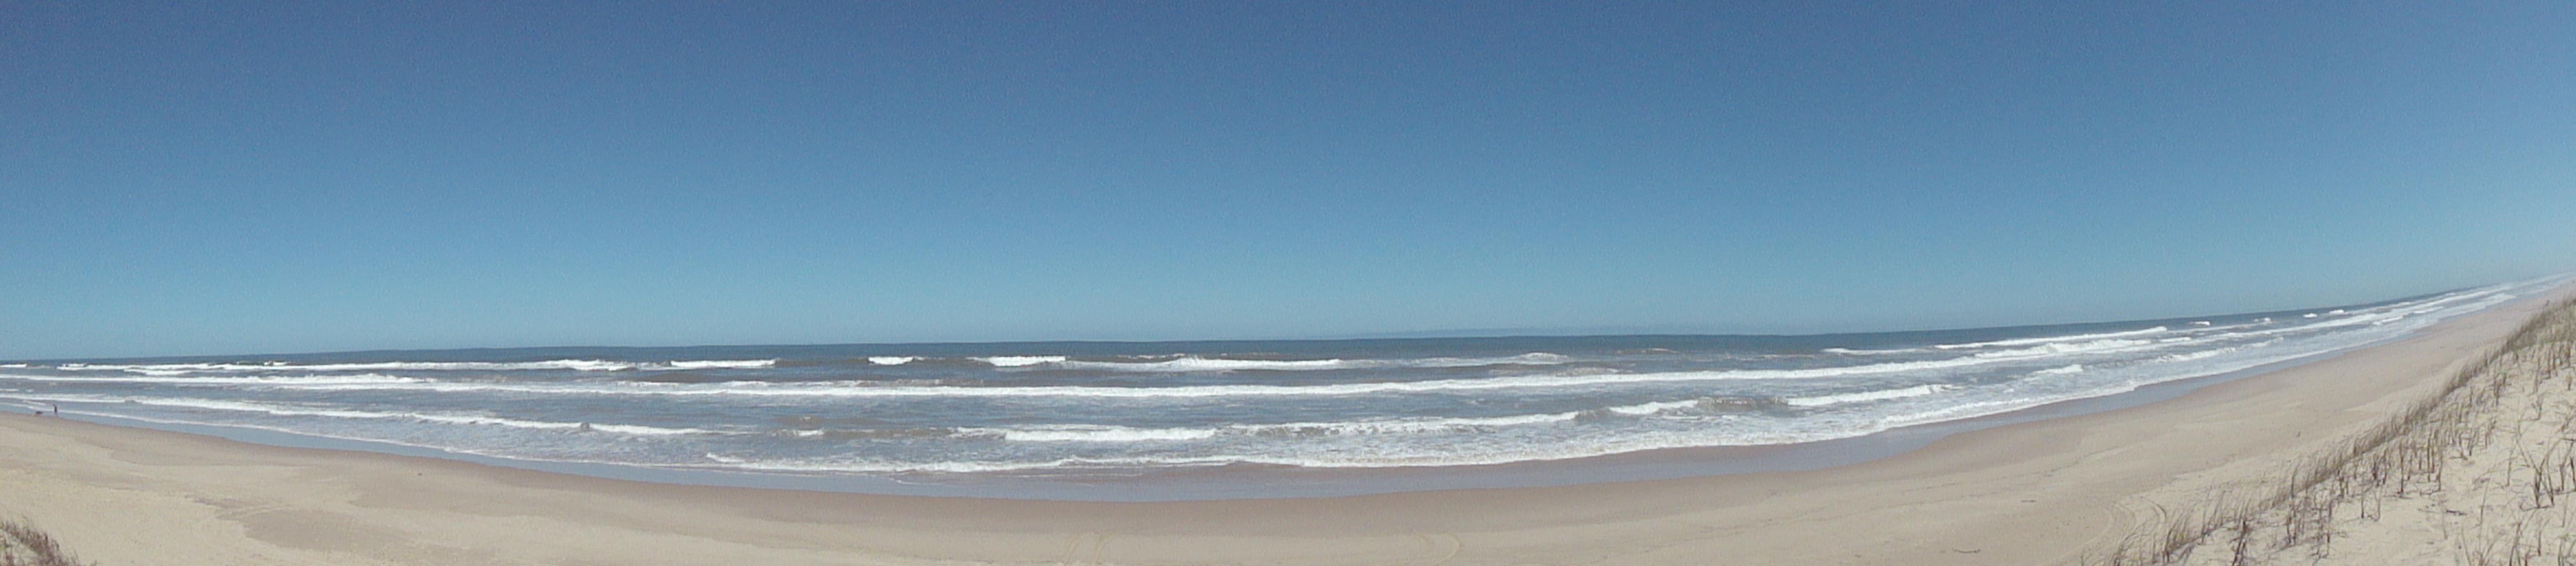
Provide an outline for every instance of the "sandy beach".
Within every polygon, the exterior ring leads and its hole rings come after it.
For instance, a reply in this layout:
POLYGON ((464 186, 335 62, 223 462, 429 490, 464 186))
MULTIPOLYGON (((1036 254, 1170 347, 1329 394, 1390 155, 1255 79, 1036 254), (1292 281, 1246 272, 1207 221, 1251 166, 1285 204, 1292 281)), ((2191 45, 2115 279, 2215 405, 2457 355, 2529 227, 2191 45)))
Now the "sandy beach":
POLYGON ((0 566, 341 565, 1453 565, 2576 566, 2576 136, 2576 1, 2398 5, 1890 3, 720 2, 210 2, 0 2, 0 395, 0 566))
POLYGON ((0 420, 0 514, 29 518, 87 559, 104 564, 1210 564, 1699 564, 1712 563, 1897 564, 2037 564, 2071 562, 2156 520, 2157 502, 2277 475, 2284 459, 2349 435, 2426 394, 2444 374, 2485 352, 2545 304, 2533 296, 2437 326, 2409 338, 2206 388, 2145 406, 1962 433, 1898 456, 1825 470, 1554 487, 1458 490, 1331 498, 1143 503, 1062 502, 889 496, 629 482, 375 453, 274 447, 203 436, 15 414, 0 420))

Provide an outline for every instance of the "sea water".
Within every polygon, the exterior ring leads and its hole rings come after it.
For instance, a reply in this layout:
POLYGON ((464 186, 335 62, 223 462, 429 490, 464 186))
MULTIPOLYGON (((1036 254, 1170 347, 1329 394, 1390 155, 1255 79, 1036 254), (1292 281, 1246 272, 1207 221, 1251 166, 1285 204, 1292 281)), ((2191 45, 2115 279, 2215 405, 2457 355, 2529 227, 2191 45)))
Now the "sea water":
POLYGON ((408 446, 504 460, 942 482, 1017 477, 1115 478, 1214 468, 1415 468, 1562 460, 1672 448, 1777 445, 1840 439, 2130 391, 2145 385, 2231 372, 2375 343, 2547 288, 2554 280, 2500 285, 2371 304, 2268 313, 2053 326, 1806 336, 1603 336, 1176 342, 1082 342, 402 351, 149 360, 51 360, 0 364, 0 399, 20 406, 178 426, 212 426, 408 446))

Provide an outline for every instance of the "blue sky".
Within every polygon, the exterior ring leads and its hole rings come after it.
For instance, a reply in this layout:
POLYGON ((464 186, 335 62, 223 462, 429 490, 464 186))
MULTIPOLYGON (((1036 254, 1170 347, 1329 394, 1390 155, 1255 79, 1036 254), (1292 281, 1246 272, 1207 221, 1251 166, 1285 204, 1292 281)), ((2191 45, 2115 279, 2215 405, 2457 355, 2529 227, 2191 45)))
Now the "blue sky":
POLYGON ((0 2, 0 297, 0 359, 454 347, 1297 337, 1472 328, 1832 332, 2183 316, 2365 301, 2576 270, 2576 3, 2530 2, 2453 7, 2338 3, 1958 4, 1226 3, 212 3, 185 5, 0 2))

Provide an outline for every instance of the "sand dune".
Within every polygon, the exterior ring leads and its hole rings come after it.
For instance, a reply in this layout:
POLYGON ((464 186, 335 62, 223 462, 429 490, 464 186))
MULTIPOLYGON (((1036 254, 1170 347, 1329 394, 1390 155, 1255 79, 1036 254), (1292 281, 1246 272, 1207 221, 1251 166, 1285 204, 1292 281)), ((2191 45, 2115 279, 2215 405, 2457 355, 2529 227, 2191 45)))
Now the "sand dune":
POLYGON ((2535 319, 2491 353, 2453 374, 2440 392, 2319 453, 2282 459, 2273 477, 2157 501, 2169 513, 2136 532, 2134 538, 2091 561, 2100 564, 2576 564, 2576 452, 2576 303, 2561 303, 2535 319))

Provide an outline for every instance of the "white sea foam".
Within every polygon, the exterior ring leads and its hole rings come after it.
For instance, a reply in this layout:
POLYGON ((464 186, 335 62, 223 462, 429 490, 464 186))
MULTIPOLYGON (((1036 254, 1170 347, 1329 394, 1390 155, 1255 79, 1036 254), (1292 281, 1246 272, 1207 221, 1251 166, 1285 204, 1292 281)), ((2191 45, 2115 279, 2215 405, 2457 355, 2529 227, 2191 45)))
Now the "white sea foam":
MULTIPOLYGON (((686 370, 691 369, 752 369, 773 367, 778 360, 772 359, 764 360, 722 360, 676 361, 668 362, 667 367, 674 369, 686 370)), ((655 369, 655 366, 648 364, 641 369, 655 369)))
MULTIPOLYGON (((1446 444, 1422 446, 1388 445, 1372 450, 1267 451, 1221 450, 1211 453, 1113 457, 1070 457, 1039 460, 915 461, 857 456, 766 459, 710 454, 707 459, 717 463, 703 467, 784 472, 885 474, 928 473, 999 473, 1048 470, 1180 468, 1236 464, 1252 464, 1323 468, 1350 468, 1481 465, 1591 457, 1669 448, 1779 444, 1820 440, 1851 435, 1765 434, 1706 428, 1686 431, 1664 430, 1595 438, 1590 442, 1555 444, 1492 443, 1446 444)), ((1414 428, 1398 424, 1397 429, 1414 428)))
POLYGON ((1936 349, 1961 349, 2037 345, 2064 342, 2097 341, 2102 339, 2127 337, 2170 332, 2169 327, 2157 326, 2149 328, 2126 331, 1999 340, 1956 344, 1942 344, 1930 346, 1936 349))
POLYGON ((1056 362, 1062 362, 1067 360, 1067 356, 993 356, 974 358, 996 367, 1021 367, 1056 362))
MULTIPOLYGON (((920 461, 852 454, 817 458, 777 458, 708 454, 709 467, 817 473, 973 473, 1084 469, 1127 469, 1206 466, 1242 463, 1326 468, 1471 465, 1579 458, 1666 448, 1782 444, 1858 436, 1894 428, 2002 413, 2069 399, 2100 396, 2131 390, 2142 384, 2211 375, 2314 354, 2305 350, 2291 350, 2275 356, 2235 360, 2223 365, 2201 367, 2186 373, 2117 381, 2098 388, 2013 397, 1972 399, 1953 404, 1907 404, 1907 410, 1839 426, 1807 429, 1712 427, 1637 430, 1610 436, 1586 436, 1579 442, 1547 443, 1407 443, 1334 446, 1327 448, 1280 450, 1257 444, 1229 444, 1213 450, 1144 455, 1057 457, 1053 458, 920 461)), ((1395 421, 1370 425, 1377 430, 1423 430, 1428 423, 1395 421)), ((1347 434, 1362 431, 1344 423, 1296 423, 1336 425, 1324 434, 1347 434)), ((1560 419, 1562 413, 1505 418, 1560 419)))
MULTIPOLYGON (((53 392, 62 382, 200 383, 238 388, 282 416, 136 408, 137 419, 176 417, 254 427, 304 428, 337 417, 395 420, 370 426, 319 425, 330 435, 393 433, 393 440, 442 444, 438 449, 530 459, 831 473, 989 472, 1015 470, 1170 467, 1245 463, 1312 467, 1436 466, 1550 460, 1675 447, 1775 444, 1849 437, 1905 426, 2004 412, 2074 398, 2116 394, 2139 385, 2225 372, 2402 336, 2402 332, 2511 298, 2481 289, 2315 317, 2281 315, 2282 321, 2259 325, 2176 327, 2170 334, 2052 337, 2034 343, 1987 344, 1965 351, 1919 348, 1925 360, 1879 364, 1792 355, 1754 364, 1840 362, 1832 367, 1756 369, 1704 360, 1641 362, 1605 355, 1603 367, 1547 374, 1388 372, 1361 383, 1333 383, 1339 377, 1191 376, 1117 381, 1160 385, 1104 386, 1087 377, 1001 372, 999 377, 813 382, 647 383, 613 377, 541 376, 487 381, 481 375, 391 382, 276 381, 325 375, 126 376, 104 372, 0 383, 53 392), (577 435, 583 413, 602 399, 560 399, 563 395, 742 395, 750 398, 702 399, 710 407, 757 406, 756 420, 790 412, 851 419, 867 431, 902 426, 895 439, 826 455, 726 444, 735 434, 808 447, 880 441, 877 436, 833 434, 831 430, 728 432, 661 428, 697 435, 648 442, 597 442, 577 435), (1145 400, 1003 405, 1000 414, 976 402, 799 401, 768 396, 1131 397, 1145 400), (1587 399, 1797 397, 1779 400, 1800 410, 1723 411, 1705 398, 1600 407, 1587 399), (1419 399, 1187 399, 1230 396, 1437 393, 1419 399), (288 403, 341 391, 366 394, 361 399, 404 399, 401 410, 369 403, 288 403), (1064 406, 1083 411, 1065 418, 1099 424, 1020 424, 1022 414, 1046 418, 1064 406), (1266 417, 1270 402, 1316 422, 1246 423, 1266 417), (454 434, 450 431, 553 430, 564 436, 454 434), (1967 387, 1938 381, 1982 382, 2019 374, 2026 378, 1992 386, 1967 387), (400 392, 461 393, 475 396, 401 395, 400 392), (479 410, 509 408, 510 419, 479 410), (538 442, 501 442, 495 439, 540 439, 538 442)), ((1421 363, 1425 359, 1238 360, 1206 353, 1197 359, 1240 362, 1421 363)), ((219 396, 175 387, 134 387, 137 396, 180 394, 219 396)), ((1190 356, 1143 358, 1098 363, 1168 364, 1190 356)), ((967 367, 934 368, 944 374, 988 372, 967 367)), ((622 434, 618 425, 589 425, 589 431, 622 434)))
MULTIPOLYGON (((2133 390, 2142 383, 2125 382, 2102 389, 2026 397, 1982 400, 1881 417, 1861 426, 1793 432, 1744 432, 1721 427, 1676 431, 1650 431, 1581 443, 1546 446, 1517 446, 1473 445, 1474 450, 1377 454, 1312 453, 1292 455, 1266 454, 1237 454, 1196 457, 1221 463, 1251 463, 1330 468, 1361 467, 1475 465, 1582 458, 1669 448, 1787 444, 1860 436, 1895 428, 1999 414, 2066 400, 2102 396, 2133 390)), ((2213 375, 2299 357, 2305 353, 2248 360, 2192 373, 2157 378, 2149 383, 2213 375)), ((1080 466, 1078 462, 1048 464, 1016 469, 1040 469, 1047 466, 1080 466)), ((1177 466, 1206 465, 1172 463, 1177 466)))
MULTIPOLYGON (((1491 417, 1399 418, 1328 422, 1302 422, 1259 424, 1236 424, 1214 427, 1142 428, 1109 425, 1081 424, 957 429, 957 436, 997 438, 1009 441, 1032 442, 1143 442, 1199 440, 1224 435, 1252 436, 1293 435, 1374 435, 1480 431, 1500 427, 1539 425, 1575 421, 1584 415, 1580 410, 1567 412, 1491 417)), ((1643 410, 1649 405, 1665 405, 1657 403, 1607 409, 1621 414, 1644 415, 1665 409, 1643 410)), ((1695 406, 1697 401, 1670 403, 1676 408, 1695 406)))
POLYGON ((1653 402, 1631 405, 1610 407, 1605 410, 1609 412, 1628 415, 1650 415, 1677 410, 1694 408, 1703 404, 1704 400, 1687 400, 1683 401, 1653 402))
POLYGON ((406 361, 316 364, 297 364, 276 362, 255 364, 223 363, 107 364, 66 363, 55 367, 65 371, 121 371, 151 375, 181 375, 193 373, 308 371, 313 372, 352 371, 507 371, 554 370, 599 371, 707 369, 716 368, 762 368, 774 366, 776 360, 689 360, 665 362, 628 362, 588 359, 564 359, 526 362, 424 362, 406 361))
MULTIPOLYGON (((2069 337, 1980 343, 1981 347, 2024 344, 2032 347, 1984 352, 1940 360, 1816 368, 1773 370, 1720 370, 1638 373, 1600 373, 1317 385, 1211 385, 1172 387, 1022 386, 984 387, 904 385, 892 386, 848 382, 816 384, 684 384, 431 382, 414 378, 373 375, 348 379, 325 376, 320 380, 250 376, 159 380, 150 382, 254 385, 321 390, 410 390, 452 392, 518 392, 547 394, 752 395, 823 396, 945 396, 1205 397, 1239 395, 1331 395, 1455 391, 1527 387, 1585 387, 1645 383, 1748 379, 1809 379, 1957 368, 1991 363, 2020 362, 2065 356, 2124 353, 2186 342, 2182 336, 2151 341, 2098 338, 2071 342, 2069 337)), ((2267 329, 2261 333, 2320 330, 2439 311, 2447 304, 2472 300, 2474 293, 2394 306, 2375 315, 2380 319, 2349 317, 2308 326, 2267 329)), ((2172 361, 2207 359, 2234 348, 2179 353, 2158 359, 2172 361)), ((1036 365, 1059 357, 994 358, 1003 364, 1036 365)), ((2051 376, 2083 368, 2080 363, 2034 372, 2051 376)), ((1683 402, 1665 402, 1653 407, 1650 412, 1685 406, 1683 402)), ((1177 358, 1153 363, 1164 364, 1187 359, 1196 364, 1221 358, 1177 358)), ((1545 361, 1562 358, 1533 354, 1524 360, 1545 361)), ((2115 334, 2132 335, 2158 330, 2153 328, 2115 334)), ((1826 398, 1801 398, 1811 404, 1826 398)), ((1261 360, 1222 360, 1234 362, 1266 362, 1261 360)))
POLYGON ((1783 398, 1782 403, 1795 406, 1810 407, 1884 400, 1931 395, 1951 390, 1953 386, 1941 384, 1930 384, 1898 388, 1825 395, 1783 398))
POLYGON ((472 415, 401 413, 388 413, 383 416, 369 418, 406 418, 424 421, 468 425, 493 425, 520 428, 552 430, 583 430, 649 436, 715 434, 720 432, 696 428, 669 428, 638 425, 604 424, 581 422, 539 421, 472 415))
POLYGON ((18 398, 43 401, 93 403, 121 403, 224 411, 261 413, 278 416, 311 416, 350 419, 397 419, 450 424, 503 426, 517 428, 559 430, 588 430, 634 435, 674 435, 719 433, 711 430, 692 428, 669 428, 633 425, 527 420, 475 414, 428 412, 396 412, 307 407, 256 402, 187 398, 88 396, 82 395, 39 396, 11 395, 18 398))
MULTIPOLYGON (((1833 438, 1856 436, 1907 426, 1913 426, 2006 413, 2056 402, 2106 396, 2134 391, 2140 386, 2222 374, 2278 362, 2293 360, 2320 352, 2293 352, 2238 360, 2218 365, 2204 366, 2190 372, 2161 375, 2146 379, 2137 379, 2114 382, 2093 389, 2052 394, 1985 400, 1881 417, 1874 426, 1845 432, 1833 438)), ((2244 346, 2259 347, 2278 340, 2244 346)), ((2215 357, 2211 354, 2193 359, 2215 357)))
POLYGON ((430 379, 374 374, 285 376, 277 375, 237 376, 196 376, 190 377, 105 375, 101 376, 24 375, 12 374, 0 374, 0 380, 36 381, 66 383, 142 383, 219 386, 304 385, 356 385, 412 383, 428 383, 430 379))
POLYGON ((2103 341, 2099 343, 2045 346, 2016 350, 1988 352, 1945 359, 1797 369, 1763 369, 1622 373, 1569 372, 1564 374, 1313 385, 1238 384, 1159 387, 1067 386, 892 386, 867 382, 843 382, 780 384, 725 383, 717 384, 551 384, 450 382, 366 384, 287 385, 281 387, 320 390, 407 390, 441 392, 485 392, 572 395, 729 395, 799 397, 1053 397, 1172 398, 1240 396, 1328 396, 1535 388, 1562 388, 1727 380, 1801 380, 1962 368, 2003 363, 2025 363, 2057 357, 2142 351, 2170 347, 2174 344, 2133 341, 2103 341))
POLYGON ((2048 348, 2061 343, 2106 343, 2106 339, 2175 332, 2164 325, 2150 328, 2113 332, 2023 338, 1952 344, 1937 344, 1923 347, 1883 349, 1823 348, 1820 352, 1833 354, 1854 355, 1907 354, 1920 352, 2021 346, 2037 346, 2041 348, 2048 348))
POLYGON ((1218 465, 1247 461, 1223 456, 1199 457, 1117 457, 1105 458, 1071 457, 1038 462, 984 461, 947 461, 919 462, 856 456, 839 456, 814 458, 762 459, 710 453, 703 454, 713 465, 676 464, 671 467, 713 468, 764 472, 801 473, 922 474, 968 474, 1014 472, 1041 470, 1167 468, 1218 465))
POLYGON ((1869 355, 1900 354, 1922 352, 1926 349, 1920 348, 1872 349, 1857 349, 1833 347, 1819 349, 1821 353, 1848 355, 1869 355))
POLYGON ((2212 349, 2172 354, 2157 357, 2154 361, 2168 363, 2201 360, 2215 357, 2252 348, 2261 348, 2282 342, 2286 339, 2276 337, 2264 341, 2212 349))
POLYGON ((1572 421, 1582 417, 1582 411, 1488 417, 1458 417, 1381 419, 1335 422, 1305 422, 1274 424, 1234 425, 1233 429, 1254 434, 1330 434, 1335 435, 1420 433, 1442 431, 1450 432, 1482 430, 1497 427, 1537 425, 1572 421))
MULTIPOLYGON (((2093 394, 2059 397, 2040 397, 1988 400, 1965 403, 1905 414, 1885 416, 1878 419, 1875 425, 1861 430, 1865 434, 1897 428, 1999 414, 2028 408, 2068 399, 2098 396, 2093 394)), ((2113 392, 2099 393, 2103 395, 2133 390, 2135 386, 2127 386, 2113 392)))
POLYGON ((907 364, 920 359, 919 357, 901 356, 872 356, 866 358, 870 364, 885 366, 894 366, 907 364))
POLYGON ((1277 385, 1257 384, 1156 387, 1061 386, 889 386, 860 382, 751 386, 747 384, 651 384, 586 384, 572 385, 458 382, 285 386, 313 390, 408 390, 442 392, 493 392, 547 394, 632 395, 731 395, 801 397, 1046 397, 1169 398, 1296 395, 1325 396, 1556 387, 1561 388, 1726 380, 1798 380, 1959 368, 2047 359, 2071 353, 2086 354, 2157 349, 2168 345, 2148 344, 2052 351, 1998 352, 1945 359, 1802 369, 1711 370, 1644 373, 1583 373, 1317 385, 1277 385))
POLYGON ((2189 361, 2210 358, 2227 353, 2230 349, 2215 349, 2201 351, 2173 354, 2162 356, 2156 359, 2163 362, 2174 362, 2189 361))
POLYGON ((1151 362, 1055 361, 1048 364, 1057 368, 1131 372, 1191 372, 1253 370, 1317 370, 1353 368, 1360 365, 1339 359, 1295 360, 1249 360, 1182 356, 1175 359, 1151 362))
POLYGON ((2083 342, 2062 342, 2044 343, 2028 348, 1991 351, 1972 354, 1972 357, 1982 359, 2006 359, 2057 356, 2073 354, 2095 353, 2119 351, 2163 343, 2158 341, 2113 339, 2103 339, 2083 342))
POLYGON ((2337 318, 2322 318, 2313 323, 2256 330, 2232 334, 2237 337, 2272 336, 2288 334, 2309 333, 2350 326, 2381 326, 2398 322, 2411 317, 2448 311, 2468 312, 2482 309, 2511 300, 2515 295, 2502 293, 2500 289, 2481 289, 2412 302, 2404 302, 2365 309, 2337 318), (2466 304, 2450 305, 2462 301, 2472 301, 2466 304))
POLYGON ((1439 357, 1407 359, 1372 359, 1356 360, 1334 359, 1282 360, 1217 358, 1185 355, 1166 360, 1146 362, 1125 362, 1058 360, 1044 363, 1055 368, 1150 373, 1214 372, 1246 370, 1295 371, 1350 369, 1461 367, 1476 367, 1492 365, 1538 365, 1561 364, 1570 361, 1569 357, 1553 353, 1533 352, 1509 357, 1479 358, 1439 357))
POLYGON ((1109 425, 1047 425, 1021 428, 960 428, 958 434, 968 436, 996 436, 1004 440, 1020 442, 1132 442, 1196 440, 1216 436, 1221 431, 1208 428, 1173 428, 1151 429, 1109 425))

